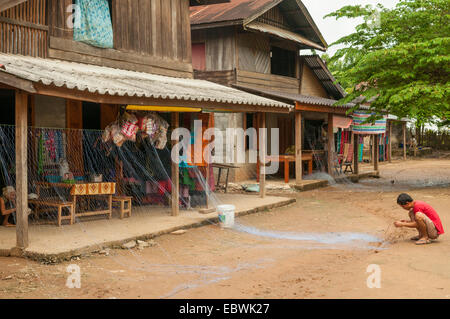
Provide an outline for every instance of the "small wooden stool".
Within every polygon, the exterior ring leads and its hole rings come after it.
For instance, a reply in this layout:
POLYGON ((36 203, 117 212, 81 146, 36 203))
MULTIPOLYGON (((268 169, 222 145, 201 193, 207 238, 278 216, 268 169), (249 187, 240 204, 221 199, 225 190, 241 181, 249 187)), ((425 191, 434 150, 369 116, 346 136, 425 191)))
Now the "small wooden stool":
POLYGON ((74 203, 72 202, 66 202, 58 200, 43 199, 39 199, 37 200, 28 200, 28 203, 36 206, 35 214, 38 215, 40 211, 42 206, 45 207, 49 207, 56 208, 57 210, 58 215, 57 222, 58 226, 61 226, 62 220, 69 220, 70 225, 74 224, 75 220, 74 207, 74 203), (70 215, 66 216, 62 216, 62 209, 64 208, 68 209, 70 215))
POLYGON ((123 219, 125 214, 128 214, 128 217, 131 217, 132 203, 132 201, 133 197, 127 196, 113 196, 112 199, 113 203, 120 203, 120 219, 123 219), (125 206, 126 202, 128 204, 126 208, 125 206))

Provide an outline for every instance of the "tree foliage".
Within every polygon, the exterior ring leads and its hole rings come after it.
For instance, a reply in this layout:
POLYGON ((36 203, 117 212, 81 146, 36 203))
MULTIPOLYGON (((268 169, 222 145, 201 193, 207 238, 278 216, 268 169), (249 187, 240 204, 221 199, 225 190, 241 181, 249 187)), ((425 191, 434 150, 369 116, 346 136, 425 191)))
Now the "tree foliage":
POLYGON ((411 117, 421 124, 434 122, 436 118, 441 121, 450 119, 449 96, 450 88, 449 80, 450 72, 450 0, 400 0, 395 8, 389 9, 382 6, 346 6, 326 16, 339 18, 363 18, 364 22, 358 25, 355 32, 340 39, 331 45, 343 45, 344 49, 340 49, 328 61, 331 70, 335 72, 336 77, 349 93, 341 102, 348 102, 364 95, 366 101, 376 98, 371 104, 371 108, 378 113, 385 111, 400 117, 411 117))

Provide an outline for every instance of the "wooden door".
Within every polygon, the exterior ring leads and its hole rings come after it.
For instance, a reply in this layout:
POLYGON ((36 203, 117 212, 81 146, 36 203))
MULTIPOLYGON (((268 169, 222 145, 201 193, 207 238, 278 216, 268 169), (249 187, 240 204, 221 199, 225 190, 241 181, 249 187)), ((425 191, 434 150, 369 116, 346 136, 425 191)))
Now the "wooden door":
POLYGON ((278 120, 279 136, 279 142, 280 146, 279 153, 281 154, 285 154, 285 152, 290 146, 294 145, 294 142, 292 138, 293 118, 279 118, 278 120))
POLYGON ((101 114, 100 116, 101 120, 101 129, 103 130, 109 125, 118 119, 119 109, 119 105, 107 104, 101 104, 100 110, 101 114))

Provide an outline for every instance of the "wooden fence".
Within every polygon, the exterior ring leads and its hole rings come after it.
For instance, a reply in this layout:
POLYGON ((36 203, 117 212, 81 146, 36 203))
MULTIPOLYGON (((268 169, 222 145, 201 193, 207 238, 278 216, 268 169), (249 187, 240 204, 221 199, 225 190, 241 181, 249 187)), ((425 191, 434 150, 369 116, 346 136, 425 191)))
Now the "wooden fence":
POLYGON ((438 132, 430 130, 426 130, 422 136, 421 138, 422 140, 422 146, 430 147, 434 149, 435 150, 450 150, 450 132, 448 131, 444 131, 438 132))

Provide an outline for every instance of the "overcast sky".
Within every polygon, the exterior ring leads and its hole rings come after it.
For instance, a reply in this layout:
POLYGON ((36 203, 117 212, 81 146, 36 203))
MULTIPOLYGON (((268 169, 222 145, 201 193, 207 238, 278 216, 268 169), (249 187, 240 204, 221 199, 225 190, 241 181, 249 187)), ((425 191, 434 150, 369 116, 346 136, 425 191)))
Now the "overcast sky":
MULTIPOLYGON (((324 16, 339 9, 344 6, 349 5, 365 5, 370 4, 374 6, 379 3, 386 7, 391 8, 395 6, 398 0, 302 0, 302 1, 312 16, 322 34, 329 45, 330 45, 341 37, 354 32, 356 26, 362 22, 362 20, 352 19, 342 19, 336 20, 332 17, 324 19, 324 16)), ((333 55, 338 47, 334 46, 328 49, 328 54, 333 55)))

